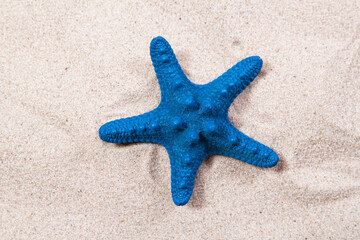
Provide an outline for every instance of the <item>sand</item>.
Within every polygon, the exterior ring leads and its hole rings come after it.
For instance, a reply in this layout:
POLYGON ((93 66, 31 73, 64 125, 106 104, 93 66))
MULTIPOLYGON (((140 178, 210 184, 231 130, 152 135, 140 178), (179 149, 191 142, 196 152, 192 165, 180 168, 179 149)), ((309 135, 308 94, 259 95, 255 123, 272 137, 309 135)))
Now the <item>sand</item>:
POLYGON ((0 239, 360 239, 360 1, 212 1, 78 1, 8 1, 0 0, 0 239), (213 156, 204 161, 198 172, 193 196, 185 207, 178 207, 172 202, 170 186, 170 163, 165 149, 161 145, 143 143, 122 145, 103 143, 98 136, 98 128, 107 121, 140 114, 155 108, 160 100, 160 89, 149 57, 149 45, 152 38, 160 35, 165 37, 171 44, 186 74, 194 83, 203 84, 213 80, 246 56, 259 55, 265 63, 259 76, 233 103, 229 112, 230 121, 241 131, 275 150, 281 159, 276 168, 262 169, 228 157, 213 156))

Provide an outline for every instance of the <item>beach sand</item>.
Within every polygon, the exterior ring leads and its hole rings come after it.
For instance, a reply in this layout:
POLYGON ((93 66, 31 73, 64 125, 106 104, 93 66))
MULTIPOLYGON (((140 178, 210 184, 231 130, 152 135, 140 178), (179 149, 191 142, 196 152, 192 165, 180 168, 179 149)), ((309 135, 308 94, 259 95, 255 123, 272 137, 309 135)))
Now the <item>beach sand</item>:
POLYGON ((360 239, 360 1, 246 1, 114 1, 8 1, 0 0, 0 239, 360 239), (155 144, 143 143, 120 145, 105 143, 98 138, 98 127, 111 120, 141 114, 156 108, 160 101, 160 90, 149 55, 149 42, 159 34, 168 40, 189 79, 198 84, 208 83, 245 57, 260 55, 264 63, 261 73, 246 90, 235 99, 229 110, 229 117, 233 125, 249 136, 275 150, 281 159, 275 168, 262 169, 228 157, 212 156, 205 160, 199 169, 193 194, 188 204, 182 207, 175 206, 171 198, 169 157, 164 147, 155 144))

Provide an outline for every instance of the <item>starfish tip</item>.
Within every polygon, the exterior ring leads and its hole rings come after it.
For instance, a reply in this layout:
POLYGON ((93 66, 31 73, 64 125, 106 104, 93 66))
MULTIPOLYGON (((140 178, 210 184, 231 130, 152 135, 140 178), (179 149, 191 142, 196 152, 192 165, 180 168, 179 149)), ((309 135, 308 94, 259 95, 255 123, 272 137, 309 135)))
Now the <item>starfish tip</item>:
POLYGON ((153 38, 150 44, 150 52, 152 56, 161 54, 166 53, 170 51, 171 51, 171 49, 170 45, 167 41, 167 40, 160 36, 153 38))
POLYGON ((252 56, 245 59, 244 60, 253 73, 253 76, 251 77, 255 78, 259 73, 263 65, 263 63, 262 59, 258 56, 252 56))
POLYGON ((184 195, 180 195, 173 193, 172 195, 173 201, 175 204, 175 205, 179 206, 183 206, 187 204, 190 199, 191 195, 191 194, 184 195))
POLYGON ((277 165, 277 164, 279 160, 279 156, 273 151, 273 154, 271 154, 270 159, 271 161, 269 165, 268 166, 268 167, 272 167, 276 165, 277 165))
POLYGON ((270 168, 276 166, 279 160, 279 156, 273 151, 272 151, 267 158, 268 161, 262 163, 259 167, 270 168))
POLYGON ((109 123, 107 123, 103 125, 99 128, 99 135, 100 139, 106 142, 109 142, 110 141, 110 137, 112 133, 112 129, 113 128, 109 127, 109 123))

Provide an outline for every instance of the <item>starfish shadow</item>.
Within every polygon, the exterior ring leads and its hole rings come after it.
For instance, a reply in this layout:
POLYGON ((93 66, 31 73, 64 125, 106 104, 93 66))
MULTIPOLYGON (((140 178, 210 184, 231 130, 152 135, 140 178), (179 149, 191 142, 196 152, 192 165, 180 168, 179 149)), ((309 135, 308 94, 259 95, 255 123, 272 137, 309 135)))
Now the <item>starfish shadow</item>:
POLYGON ((271 169, 274 171, 280 173, 282 173, 288 170, 289 170, 289 168, 286 160, 285 159, 285 158, 281 153, 277 152, 278 156, 279 156, 279 160, 276 166, 271 169))
POLYGON ((204 196, 205 190, 205 180, 203 176, 206 176, 208 171, 210 170, 214 162, 214 158, 215 157, 211 156, 205 159, 201 165, 198 171, 195 182, 193 193, 188 205, 191 208, 197 208, 199 209, 203 207, 203 203, 205 202, 205 194, 204 196))
POLYGON ((182 67, 182 69, 186 76, 187 76, 190 80, 192 76, 191 75, 189 71, 188 70, 189 65, 187 60, 189 55, 188 53, 183 51, 181 51, 177 52, 177 56, 176 54, 179 63, 182 67))
MULTIPOLYGON (((246 115, 246 111, 244 111, 245 109, 250 107, 249 104, 245 104, 250 101, 251 94, 254 87, 257 83, 257 82, 262 80, 267 74, 270 70, 271 72, 271 67, 268 63, 264 63, 262 68, 256 79, 254 79, 252 83, 246 88, 244 89, 242 93, 235 98, 230 107, 229 112, 232 111, 236 112, 240 114, 238 116, 242 117, 242 115, 246 115)), ((242 124, 240 123, 236 123, 233 114, 229 114, 228 116, 231 123, 237 128, 241 128, 242 124)))
POLYGON ((123 143, 121 144, 115 143, 115 146, 119 148, 124 148, 122 147, 126 148, 125 147, 137 145, 139 143, 123 143))

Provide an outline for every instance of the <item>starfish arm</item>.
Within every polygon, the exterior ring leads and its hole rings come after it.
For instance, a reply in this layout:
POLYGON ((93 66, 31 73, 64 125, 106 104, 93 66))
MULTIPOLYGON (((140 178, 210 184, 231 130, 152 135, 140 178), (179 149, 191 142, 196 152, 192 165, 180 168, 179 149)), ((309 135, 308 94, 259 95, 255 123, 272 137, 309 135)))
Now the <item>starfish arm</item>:
POLYGON ((115 143, 147 142, 159 143, 164 135, 164 131, 163 126, 165 124, 158 108, 152 111, 136 116, 125 118, 120 119, 109 122, 101 126, 99 130, 99 136, 103 141, 115 143))
POLYGON ((257 166, 266 168, 275 166, 279 159, 278 155, 270 148, 262 144, 247 136, 241 132, 237 129, 230 123, 224 131, 226 133, 215 141, 216 147, 215 153, 218 154, 228 156, 248 163, 257 166))
POLYGON ((150 51, 151 59, 153 63, 154 69, 160 85, 162 96, 163 98, 165 94, 171 92, 186 85, 190 84, 190 82, 180 66, 172 49, 169 43, 162 37, 158 36, 151 41, 150 47, 150 51))
POLYGON ((204 154, 191 152, 191 156, 188 150, 182 150, 173 146, 171 147, 166 147, 170 158, 171 172, 171 188, 172 196, 174 203, 178 206, 185 205, 189 200, 192 194, 194 186, 196 176, 198 169, 203 161, 206 157, 204 154))
POLYGON ((213 81, 205 85, 206 91, 212 92, 212 94, 220 99, 220 104, 225 104, 228 108, 234 99, 252 82, 259 73, 262 67, 263 62, 260 57, 256 56, 252 56, 245 59, 239 62, 219 77, 213 81))

